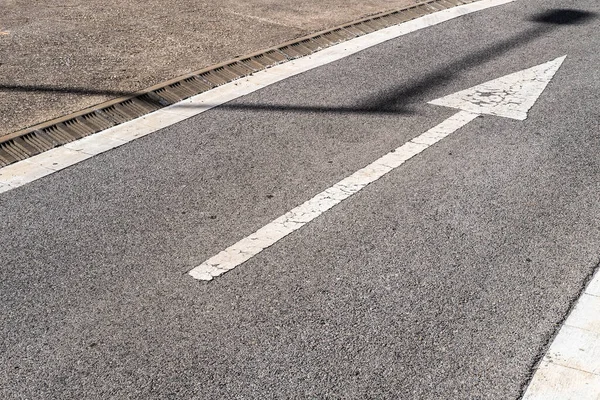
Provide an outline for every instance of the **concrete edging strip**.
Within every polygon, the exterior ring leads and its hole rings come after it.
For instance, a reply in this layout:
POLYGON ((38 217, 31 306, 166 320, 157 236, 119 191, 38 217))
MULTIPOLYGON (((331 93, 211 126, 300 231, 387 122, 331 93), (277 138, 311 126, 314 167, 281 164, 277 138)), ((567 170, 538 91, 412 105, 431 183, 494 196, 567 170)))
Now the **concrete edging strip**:
POLYGON ((556 336, 539 365, 524 395, 522 400, 596 400, 600 398, 600 275, 597 271, 556 336))
POLYGON ((215 88, 158 110, 99 132, 6 166, 0 169, 0 193, 11 190, 70 166, 98 154, 102 153, 196 115, 215 107, 290 77, 333 62, 389 40, 468 14, 515 1, 516 0, 480 0, 475 2, 435 12, 409 21, 360 36, 316 52, 310 55, 280 64, 215 88))
POLYGON ((170 79, 145 89, 86 108, 0 137, 0 168, 22 160, 142 116, 217 87, 285 62, 306 56, 339 43, 385 28, 442 10, 473 2, 479 0, 428 0, 396 10, 387 11, 302 37, 261 51, 242 56, 170 79))
MULTIPOLYGON (((440 11, 341 43, 296 60, 281 64, 200 94, 143 116, 4 167, 0 169, 0 193, 19 187, 104 152, 154 132, 287 78, 346 57, 391 39, 465 15, 492 7, 509 3, 516 0, 481 0, 476 2, 440 11)), ((597 399, 600 392, 600 274, 596 273, 543 358, 524 395, 523 400, 554 399, 597 399)))

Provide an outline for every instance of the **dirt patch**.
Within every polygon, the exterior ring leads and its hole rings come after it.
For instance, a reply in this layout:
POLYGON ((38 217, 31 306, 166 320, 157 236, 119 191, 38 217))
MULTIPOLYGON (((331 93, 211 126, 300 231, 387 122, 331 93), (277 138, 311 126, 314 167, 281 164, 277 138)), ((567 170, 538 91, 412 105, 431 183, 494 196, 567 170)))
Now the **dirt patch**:
POLYGON ((0 136, 101 102, 222 61, 369 15, 413 4, 418 0, 334 0, 325 2, 314 0, 297 1, 287 0, 211 0, 147 0, 142 2, 127 0, 48 0, 42 4, 28 0, 0 0, 0 132, 0 136))

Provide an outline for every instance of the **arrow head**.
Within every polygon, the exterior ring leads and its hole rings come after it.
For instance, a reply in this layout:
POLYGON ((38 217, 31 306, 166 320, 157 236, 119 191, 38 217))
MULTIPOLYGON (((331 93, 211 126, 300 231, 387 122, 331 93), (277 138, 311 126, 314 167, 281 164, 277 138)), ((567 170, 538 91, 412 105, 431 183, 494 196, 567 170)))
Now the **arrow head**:
POLYGON ((431 104, 449 107, 480 114, 487 114, 522 120, 527 119, 527 112, 534 104, 567 56, 563 56, 543 64, 498 78, 473 87, 429 102, 431 104))

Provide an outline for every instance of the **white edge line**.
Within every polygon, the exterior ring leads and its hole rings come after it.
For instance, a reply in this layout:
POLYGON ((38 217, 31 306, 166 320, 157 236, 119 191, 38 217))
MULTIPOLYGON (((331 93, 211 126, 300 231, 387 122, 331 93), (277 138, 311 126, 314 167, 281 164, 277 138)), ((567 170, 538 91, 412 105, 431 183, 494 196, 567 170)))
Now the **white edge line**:
POLYGON ((597 400, 600 395, 600 273, 597 271, 559 331, 540 363, 523 396, 523 400, 546 400, 550 399, 597 400))
POLYGON ((293 232, 299 229, 328 210, 400 166, 406 161, 444 138, 480 115, 467 111, 460 111, 449 118, 349 176, 278 218, 189 271, 190 275, 196 279, 208 281, 240 265, 293 232))
POLYGON ((146 115, 29 158, 0 169, 0 193, 19 187, 94 156, 199 114, 212 108, 261 89, 279 81, 338 60, 387 41, 427 27, 433 26, 470 13, 513 2, 514 0, 479 0, 479 1, 432 13, 407 22, 367 34, 330 47, 308 56, 281 64, 216 88, 146 115))

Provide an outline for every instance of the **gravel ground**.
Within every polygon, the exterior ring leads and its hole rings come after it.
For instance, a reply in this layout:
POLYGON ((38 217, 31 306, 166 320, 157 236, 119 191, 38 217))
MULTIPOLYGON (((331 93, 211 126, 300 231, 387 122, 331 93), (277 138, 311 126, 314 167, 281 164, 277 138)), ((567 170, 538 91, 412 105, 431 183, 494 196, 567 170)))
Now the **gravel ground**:
POLYGON ((0 7, 0 136, 98 103, 130 91, 134 91, 235 56, 264 48, 371 14, 405 6, 419 0, 341 0, 329 1, 326 8, 317 0, 296 1, 290 0, 203 1, 193 0, 148 0, 143 2, 114 0, 97 1, 47 0, 44 5, 26 0, 2 0, 0 7))

